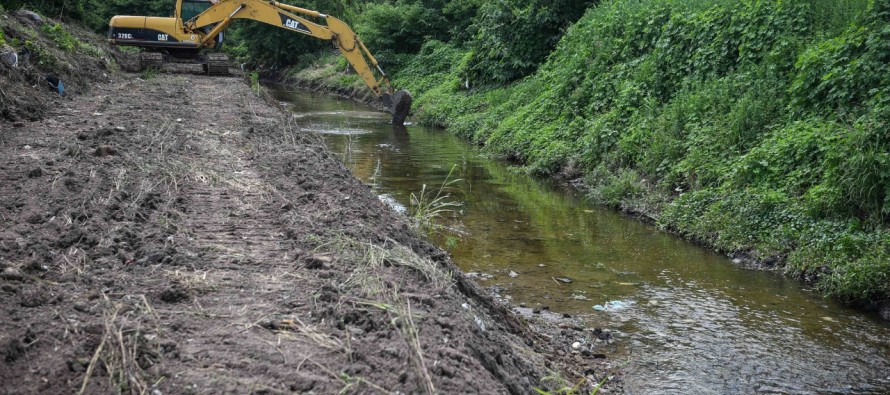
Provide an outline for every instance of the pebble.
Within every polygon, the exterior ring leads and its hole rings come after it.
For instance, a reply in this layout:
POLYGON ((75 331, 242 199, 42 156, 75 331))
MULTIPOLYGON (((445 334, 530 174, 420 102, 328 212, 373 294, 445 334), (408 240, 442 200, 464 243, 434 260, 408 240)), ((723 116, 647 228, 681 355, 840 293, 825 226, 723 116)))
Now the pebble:
POLYGON ((518 274, 516 272, 512 271, 509 272, 509 277, 514 278, 518 277, 518 274))
POLYGON ((27 19, 31 21, 32 22, 38 23, 42 23, 43 22, 43 18, 38 14, 32 11, 26 10, 20 10, 15 13, 19 16, 27 19))
POLYGON ((22 281, 24 278, 23 274, 16 268, 10 267, 4 269, 0 275, 0 276, 7 280, 14 281, 22 281))
POLYGON ((568 283, 572 283, 572 280, 566 277, 559 277, 554 279, 560 282, 568 284, 568 283))
POLYGON ((580 348, 581 344, 580 342, 575 342, 572 344, 572 348, 575 349, 576 349, 580 348))
POLYGON ((97 147, 93 154, 95 156, 102 157, 107 156, 114 155, 118 154, 115 148, 109 145, 99 145, 101 146, 97 147))

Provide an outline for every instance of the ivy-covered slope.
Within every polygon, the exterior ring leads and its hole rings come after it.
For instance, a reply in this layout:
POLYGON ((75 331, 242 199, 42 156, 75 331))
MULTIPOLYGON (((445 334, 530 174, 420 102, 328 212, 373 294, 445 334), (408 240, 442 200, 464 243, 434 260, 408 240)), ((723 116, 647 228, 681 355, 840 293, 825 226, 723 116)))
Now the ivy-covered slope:
POLYGON ((722 251, 741 251, 762 259, 778 257, 790 274, 816 281, 824 292, 851 303, 890 300, 890 177, 890 1, 697 1, 611 0, 591 9, 566 34, 536 74, 506 87, 475 89, 469 70, 473 54, 451 44, 429 40, 411 63, 397 73, 396 79, 416 93, 416 116, 423 122, 441 125, 488 148, 490 152, 522 162, 528 171, 541 174, 583 175, 595 200, 651 215, 663 226, 705 242, 722 251))

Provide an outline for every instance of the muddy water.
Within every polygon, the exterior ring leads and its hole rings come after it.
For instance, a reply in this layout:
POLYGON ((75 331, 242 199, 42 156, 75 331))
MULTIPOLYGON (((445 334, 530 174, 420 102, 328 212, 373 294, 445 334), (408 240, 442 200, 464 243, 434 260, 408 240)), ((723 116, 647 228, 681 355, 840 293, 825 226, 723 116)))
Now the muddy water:
POLYGON ((437 189, 454 167, 453 177, 464 180, 450 185, 451 200, 460 203, 457 228, 462 236, 439 237, 441 244, 449 249, 458 265, 514 303, 580 316, 593 326, 612 328, 617 341, 610 345, 596 344, 598 350, 626 363, 627 386, 632 394, 890 393, 890 327, 867 315, 849 310, 802 289, 798 283, 773 274, 743 269, 729 260, 639 222, 585 203, 576 193, 511 171, 506 165, 484 158, 472 147, 442 131, 416 126, 393 130, 386 115, 350 102, 304 92, 278 92, 279 98, 288 102, 303 128, 324 135, 330 149, 384 200, 401 210, 409 205, 411 192, 418 193, 424 184, 437 189))

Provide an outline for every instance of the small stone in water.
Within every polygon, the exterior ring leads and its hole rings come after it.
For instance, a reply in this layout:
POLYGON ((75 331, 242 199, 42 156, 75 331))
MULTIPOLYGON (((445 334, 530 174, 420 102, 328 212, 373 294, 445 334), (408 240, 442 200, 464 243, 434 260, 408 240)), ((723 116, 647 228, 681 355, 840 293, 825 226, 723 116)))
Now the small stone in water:
POLYGON ((542 263, 543 264, 540 264, 537 266, 542 268, 547 266, 546 265, 542 263))
POLYGON ((516 272, 512 271, 509 272, 509 277, 514 278, 518 277, 518 274, 516 272))
POLYGON ((568 284, 568 283, 572 283, 572 280, 566 277, 560 277, 554 279, 560 282, 568 284))
POLYGON ((581 343, 579 342, 574 342, 572 345, 573 350, 574 349, 576 349, 580 348, 581 343))

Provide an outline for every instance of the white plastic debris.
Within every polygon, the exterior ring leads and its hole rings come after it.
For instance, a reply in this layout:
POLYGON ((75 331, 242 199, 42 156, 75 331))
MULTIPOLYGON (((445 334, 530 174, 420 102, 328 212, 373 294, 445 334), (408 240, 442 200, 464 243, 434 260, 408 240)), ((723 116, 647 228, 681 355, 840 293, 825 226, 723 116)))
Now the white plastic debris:
POLYGON ((593 306, 593 309, 599 311, 610 311, 621 310, 628 307, 633 303, 617 300, 613 301, 609 301, 602 305, 597 305, 593 306))

